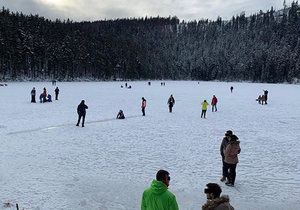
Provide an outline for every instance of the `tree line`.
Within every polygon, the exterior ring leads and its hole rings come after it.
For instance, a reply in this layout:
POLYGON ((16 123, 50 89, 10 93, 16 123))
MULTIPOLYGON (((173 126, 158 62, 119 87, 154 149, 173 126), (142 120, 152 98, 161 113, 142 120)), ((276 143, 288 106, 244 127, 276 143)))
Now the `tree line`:
POLYGON ((181 21, 176 17, 152 17, 110 20, 104 20, 92 22, 74 22, 70 20, 58 20, 52 21, 36 15, 25 15, 18 12, 14 13, 3 7, 0 13, 0 80, 47 80, 54 79, 63 81, 82 80, 140 80, 145 79, 204 80, 268 82, 274 83, 281 82, 296 82, 300 80, 300 8, 297 2, 293 2, 290 6, 277 11, 272 8, 265 12, 261 11, 248 17, 243 13, 233 17, 229 20, 222 20, 221 16, 214 21, 204 19, 197 21, 181 21))

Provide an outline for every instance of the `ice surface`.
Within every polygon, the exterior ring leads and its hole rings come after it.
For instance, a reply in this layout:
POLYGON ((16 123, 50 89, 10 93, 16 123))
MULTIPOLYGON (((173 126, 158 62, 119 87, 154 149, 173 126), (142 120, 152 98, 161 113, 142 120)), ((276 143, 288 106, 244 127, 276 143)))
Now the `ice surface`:
POLYGON ((30 104, 30 91, 35 85, 38 97, 44 86, 54 98, 54 87, 50 83, 16 82, 0 88, 0 187, 0 209, 7 209, 1 204, 9 202, 27 210, 97 210, 140 209, 140 203, 143 190, 148 187, 159 169, 169 170, 171 178, 170 189, 176 196, 180 209, 187 210, 199 210, 206 200, 203 190, 207 182, 216 182, 221 185, 224 193, 230 196, 232 205, 237 209, 300 209, 300 175, 299 171, 300 161, 300 85, 208 82, 182 81, 166 81, 166 86, 161 86, 159 81, 154 81, 149 87, 146 80, 139 82, 128 82, 132 89, 119 88, 123 82, 88 82, 56 83, 60 90, 59 100, 43 104, 30 104), (241 142, 240 162, 237 167, 236 187, 231 188, 220 182, 222 165, 218 147, 227 129, 233 130, 241 142), (206 119, 200 119, 201 103, 205 98, 210 103, 213 93, 218 97, 218 112, 212 113, 209 106, 206 119), (89 107, 86 118, 86 127, 76 127, 77 116, 76 108, 83 98, 89 107), (259 105, 255 100, 259 94, 263 94, 263 89, 267 89, 269 93, 268 105, 259 105), (172 93, 176 101, 172 114, 168 112, 167 100, 172 93), (140 105, 142 96, 147 100, 146 116, 142 117, 140 105), (117 111, 123 109, 126 120, 116 120, 117 111), (229 91, 230 85, 234 87, 233 94, 229 91))

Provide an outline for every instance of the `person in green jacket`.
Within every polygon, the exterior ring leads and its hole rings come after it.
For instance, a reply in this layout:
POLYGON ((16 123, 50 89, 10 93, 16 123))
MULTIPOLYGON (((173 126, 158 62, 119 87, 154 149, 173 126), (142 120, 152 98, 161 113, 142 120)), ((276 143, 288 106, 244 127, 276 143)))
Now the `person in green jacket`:
POLYGON ((143 193, 141 206, 141 210, 179 210, 175 195, 169 191, 168 192, 168 188, 170 180, 169 172, 164 170, 159 170, 156 175, 156 180, 153 180, 150 187, 146 189, 143 193))
POLYGON ((201 104, 202 105, 202 109, 201 118, 204 116, 205 119, 206 117, 207 106, 209 105, 207 101, 205 99, 201 104))

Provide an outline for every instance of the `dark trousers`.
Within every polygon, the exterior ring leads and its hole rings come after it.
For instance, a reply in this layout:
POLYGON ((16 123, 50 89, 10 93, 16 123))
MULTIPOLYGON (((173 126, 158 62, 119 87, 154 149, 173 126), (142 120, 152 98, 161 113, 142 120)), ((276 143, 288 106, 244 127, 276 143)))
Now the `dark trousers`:
POLYGON ((226 167, 226 163, 224 162, 224 158, 222 158, 222 162, 223 164, 222 169, 222 173, 223 177, 227 177, 226 176, 228 172, 228 168, 226 167))
POLYGON ((225 163, 225 175, 227 178, 229 183, 233 184, 234 186, 236 175, 236 168, 237 164, 231 164, 225 163))
POLYGON ((202 119, 203 115, 205 119, 206 117, 206 111, 208 110, 202 110, 201 117, 202 119))
POLYGON ((35 95, 32 95, 31 98, 31 103, 36 103, 35 95))
POLYGON ((85 119, 85 115, 87 114, 84 114, 80 115, 82 114, 78 115, 78 120, 77 125, 78 127, 81 119, 82 116, 82 126, 84 126, 85 119))
POLYGON ((216 105, 212 105, 212 112, 217 111, 217 106, 216 105))
POLYGON ((142 107, 142 111, 144 117, 145 115, 145 107, 142 107))
POLYGON ((172 110, 173 105, 169 105, 169 111, 171 114, 172 110))
POLYGON ((56 93, 55 96, 55 100, 58 100, 58 93, 56 93))

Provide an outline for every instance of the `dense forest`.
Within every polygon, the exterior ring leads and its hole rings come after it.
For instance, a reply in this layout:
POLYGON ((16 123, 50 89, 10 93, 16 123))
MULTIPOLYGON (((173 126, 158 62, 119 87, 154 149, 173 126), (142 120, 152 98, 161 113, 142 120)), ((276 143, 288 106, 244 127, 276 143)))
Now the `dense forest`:
POLYGON ((282 10, 276 11, 271 7, 269 11, 256 13, 248 17, 243 14, 235 16, 230 20, 222 20, 221 16, 214 21, 207 20, 191 21, 187 22, 181 21, 176 17, 151 17, 128 19, 104 20, 92 22, 75 22, 68 20, 60 20, 52 21, 36 15, 25 15, 21 13, 14 13, 5 8, 0 11, 0 81, 13 80, 50 80, 54 79, 66 81, 79 80, 139 80, 143 79, 202 80, 272 82, 299 82, 300 78, 300 8, 297 2, 293 2, 289 7, 285 6, 282 10))

